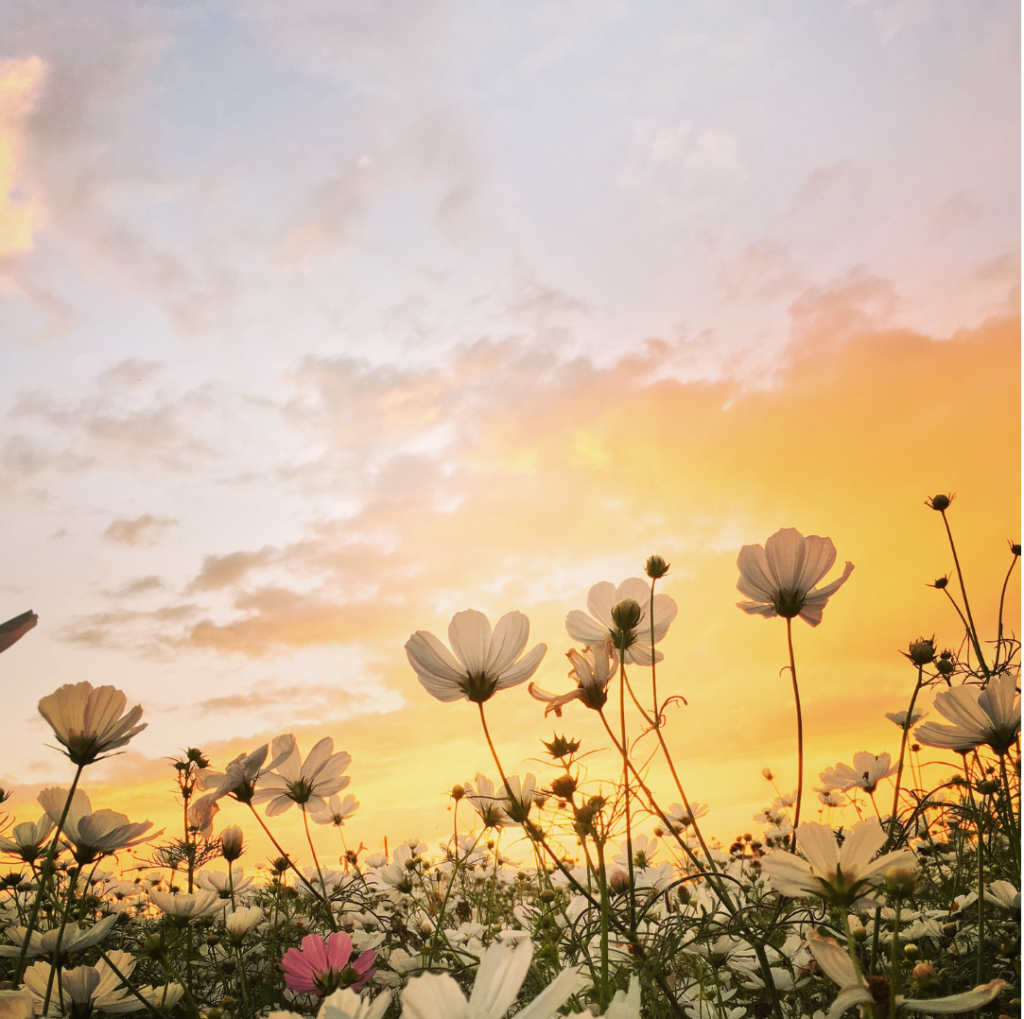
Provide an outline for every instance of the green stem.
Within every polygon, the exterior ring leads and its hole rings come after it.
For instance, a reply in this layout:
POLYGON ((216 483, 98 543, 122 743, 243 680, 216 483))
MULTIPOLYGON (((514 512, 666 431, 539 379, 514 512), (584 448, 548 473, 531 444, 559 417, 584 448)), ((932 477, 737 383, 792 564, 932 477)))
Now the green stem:
POLYGON ((304 804, 300 804, 304 822, 305 832, 314 863, 323 892, 323 900, 329 925, 335 933, 338 928, 334 918, 329 895, 313 842, 309 826, 308 815, 304 804))
POLYGON ((900 969, 900 947, 899 940, 900 918, 902 900, 897 898, 894 905, 894 916, 892 936, 890 967, 889 1019, 895 1019, 897 997, 900 993, 901 974, 900 969))

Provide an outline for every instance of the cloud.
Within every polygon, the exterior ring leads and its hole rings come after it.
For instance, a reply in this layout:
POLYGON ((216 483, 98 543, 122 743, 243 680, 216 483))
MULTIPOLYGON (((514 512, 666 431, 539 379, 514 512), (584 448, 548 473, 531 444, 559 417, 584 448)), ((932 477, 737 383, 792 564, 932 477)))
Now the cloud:
POLYGON ((155 575, 147 575, 127 582, 115 591, 108 592, 109 596, 115 598, 128 598, 147 593, 164 590, 166 586, 165 582, 159 577, 155 575))
POLYGON ((156 543, 167 530, 176 526, 177 520, 161 517, 147 513, 133 519, 123 518, 112 521, 103 532, 104 538, 113 543, 131 547, 150 546, 156 543))

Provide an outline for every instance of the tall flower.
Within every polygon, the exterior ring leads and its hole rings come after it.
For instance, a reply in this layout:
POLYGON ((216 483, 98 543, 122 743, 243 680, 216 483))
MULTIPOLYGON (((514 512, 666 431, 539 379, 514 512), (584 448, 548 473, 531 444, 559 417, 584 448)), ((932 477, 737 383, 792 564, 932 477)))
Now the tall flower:
POLYGON ((778 615, 787 618, 800 617, 814 627, 821 622, 823 609, 829 598, 849 577, 855 566, 847 561, 840 578, 820 588, 815 586, 832 568, 836 559, 836 549, 831 539, 813 535, 805 537, 793 528, 783 528, 767 539, 765 545, 746 545, 741 548, 737 562, 740 572, 738 590, 752 600, 736 603, 746 612, 770 618, 778 615))
MULTIPOLYGON (((403 1019, 502 1019, 516 1000, 531 963, 533 948, 529 940, 514 948, 507 942, 498 942, 489 947, 481 960, 471 994, 467 1000, 457 982, 446 974, 425 974, 411 979, 402 993, 403 1019)), ((550 1019, 556 1010, 583 982, 575 969, 565 969, 529 1004, 516 1014, 517 1019, 550 1019)))
POLYGON ((433 634, 419 630, 411 636, 405 646, 409 661, 426 691, 442 702, 451 702, 463 698, 478 703, 488 700, 497 690, 515 686, 529 679, 536 671, 547 649, 545 644, 538 644, 522 657, 529 635, 529 620, 517 610, 503 615, 492 631, 488 618, 477 610, 465 610, 453 616, 448 631, 451 652, 433 634))
MULTIPOLYGON (((608 639, 623 653, 625 662, 643 665, 662 660, 663 655, 652 648, 651 601, 651 587, 642 578, 629 578, 617 587, 609 582, 600 582, 590 589, 587 599, 588 614, 578 610, 572 610, 566 617, 566 630, 572 639, 586 646, 600 645, 608 639)), ((653 601, 653 642, 658 643, 665 635, 677 612, 677 604, 666 594, 656 594, 653 601)))
POLYGON ((1016 677, 1012 674, 1006 673, 990 679, 985 688, 962 686, 942 691, 936 695, 934 703, 936 710, 953 724, 943 725, 936 722, 926 722, 916 728, 915 737, 920 744, 964 753, 982 745, 987 745, 1000 754, 1006 753, 1015 742, 1021 728, 1021 697, 1016 691, 1016 677))
POLYGON ((265 744, 249 754, 241 754, 229 763, 222 774, 206 769, 199 772, 197 787, 207 791, 205 795, 194 800, 189 809, 188 819, 191 826, 205 833, 212 832, 213 819, 218 810, 218 800, 227 796, 245 804, 252 803, 257 781, 263 773, 271 771, 293 751, 293 744, 286 740, 279 746, 280 740, 275 740, 275 754, 270 763, 265 764, 271 745, 265 744))
POLYGON ((127 743, 148 724, 137 725, 142 713, 142 707, 138 704, 124 715, 127 699, 121 691, 111 686, 94 687, 85 681, 75 684, 65 685, 39 701, 38 710, 50 725, 72 762, 81 766, 88 765, 127 743))
POLYGON ((297 993, 310 993, 320 996, 328 995, 342 987, 357 991, 372 978, 376 970, 374 966, 375 953, 368 950, 352 960, 353 942, 346 932, 334 932, 325 939, 313 933, 303 938, 301 950, 292 948, 285 953, 282 964, 288 988, 297 993))
POLYGON ((859 900, 867 898, 881 885, 887 872, 894 868, 913 870, 917 865, 915 856, 909 849, 875 856, 886 842, 886 833, 876 818, 870 818, 853 826, 840 847, 832 829, 826 825, 806 823, 797 828, 797 845, 804 858, 789 852, 774 849, 761 860, 761 871, 771 879, 773 887, 782 894, 797 897, 818 896, 842 908, 850 908, 859 900))
MULTIPOLYGON (((64 824, 63 834, 73 844, 75 861, 83 866, 94 862, 102 857, 158 837, 163 830, 147 834, 152 825, 150 821, 133 823, 124 815, 109 809, 92 811, 88 796, 80 790, 75 790, 64 824)), ((68 798, 67 789, 51 788, 41 791, 38 801, 54 823, 58 823, 68 798)))
POLYGON ((546 702, 545 717, 552 711, 561 718, 562 710, 569 702, 579 699, 586 706, 594 710, 601 710, 607 701, 607 688, 614 675, 617 662, 612 641, 607 639, 585 649, 582 653, 574 649, 566 653, 572 667, 568 675, 577 682, 577 688, 566 694, 558 695, 549 693, 531 683, 528 688, 530 695, 539 701, 546 702))
POLYGON ((890 756, 887 752, 877 756, 867 752, 859 752, 854 755, 852 767, 844 763, 839 763, 833 768, 828 768, 819 775, 820 779, 829 790, 837 789, 843 791, 856 787, 861 788, 870 795, 874 792, 879 781, 896 773, 897 768, 891 766, 890 756))
POLYGON ((276 772, 266 772, 258 779, 257 788, 251 800, 254 805, 269 801, 267 816, 276 816, 286 811, 294 804, 300 804, 308 813, 317 813, 327 809, 326 797, 336 793, 348 786, 351 779, 343 774, 351 762, 351 755, 344 751, 335 753, 333 739, 327 736, 317 743, 303 762, 295 737, 290 734, 274 739, 274 754, 278 761, 276 772), (280 755, 288 745, 292 750, 281 760, 280 755))

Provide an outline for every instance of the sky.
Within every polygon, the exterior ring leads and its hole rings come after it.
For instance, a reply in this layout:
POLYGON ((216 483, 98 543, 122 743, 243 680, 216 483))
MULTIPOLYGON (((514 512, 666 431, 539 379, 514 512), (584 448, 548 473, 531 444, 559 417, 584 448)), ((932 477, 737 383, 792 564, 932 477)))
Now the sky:
MULTIPOLYGON (((0 8, 0 417, 0 499, 5 527, 0 619, 35 609, 40 625, 0 660, 9 727, 0 777, 18 819, 33 817, 39 788, 71 779, 35 703, 62 683, 114 684, 144 708, 148 729, 85 778, 93 803, 172 825, 170 757, 198 745, 218 764, 289 731, 306 751, 325 735, 353 755, 350 789, 362 805, 345 835, 372 848, 416 836, 435 846, 450 831, 449 788, 493 769, 472 705, 434 702, 418 684, 402 646, 420 628, 443 636, 456 610, 524 611, 548 653, 535 678, 545 689, 568 690, 564 618, 598 581, 634 577, 654 552, 673 563, 662 589, 679 603, 658 687, 687 699, 669 714, 668 741, 713 834, 730 839, 775 795, 760 769, 795 785, 794 722, 783 625, 738 612, 736 553, 785 526, 830 537, 855 570, 815 630, 798 623, 794 636, 807 725, 808 778, 861 750, 896 752, 899 732, 882 714, 906 706, 915 675, 898 651, 920 635, 956 644, 955 614, 930 583, 953 569, 940 518, 922 503, 937 492, 957 492, 950 514, 976 612, 990 634, 1020 515, 1020 6, 999 0, 864 0, 828 3, 457 2, 453 0, 10 1, 0 8)), ((522 687, 491 701, 492 728, 507 771, 552 775, 537 759, 553 727, 522 687)), ((555 727, 601 748, 599 720, 573 705, 555 727)), ((615 777, 613 754, 588 757, 588 775, 615 777)), ((1006 619, 1019 629, 1019 584, 1008 585, 1006 619)), ((652 764, 652 784, 674 803, 662 765, 652 764)), ((244 821, 232 803, 217 822, 244 821)), ((281 829, 297 839, 295 810, 281 829)))

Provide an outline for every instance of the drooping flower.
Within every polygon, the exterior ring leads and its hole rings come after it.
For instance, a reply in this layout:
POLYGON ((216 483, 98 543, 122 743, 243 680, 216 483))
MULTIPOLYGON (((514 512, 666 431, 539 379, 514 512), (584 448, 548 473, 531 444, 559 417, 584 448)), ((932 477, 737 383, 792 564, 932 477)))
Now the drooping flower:
MULTIPOLYGON (((651 602, 651 588, 642 578, 630 578, 616 586, 607 581, 596 584, 588 591, 587 604, 589 615, 579 610, 571 610, 566 617, 566 630, 573 640, 588 647, 600 645, 609 640, 624 656, 624 662, 643 665, 662 660, 663 655, 652 647, 651 602)), ((677 605, 671 597, 665 594, 656 594, 653 601, 653 644, 660 643, 677 613, 677 605)))
POLYGON ((488 618, 477 610, 464 610, 452 618, 448 631, 451 652, 432 634, 419 630, 411 636, 405 646, 409 661, 426 691, 443 702, 451 702, 463 698, 478 703, 488 700, 497 690, 512 687, 529 679, 536 671, 547 649, 545 644, 538 644, 522 657, 529 635, 529 620, 517 610, 503 615, 492 631, 488 618))
POLYGON ((896 773, 898 768, 891 766, 891 757, 887 752, 877 756, 867 752, 859 752, 854 755, 852 767, 844 763, 839 763, 833 768, 828 768, 819 775, 820 779, 828 789, 846 791, 857 786, 869 794, 874 792, 879 781, 896 773))
POLYGON ((548 693, 531 683, 528 688, 530 695, 539 701, 546 702, 545 717, 552 711, 560 718, 565 706, 573 700, 580 700, 586 707, 596 710, 602 709, 607 701, 607 690, 609 683, 614 676, 618 664, 612 640, 608 639, 586 648, 582 653, 574 649, 566 653, 572 667, 568 676, 576 680, 577 688, 569 693, 560 695, 548 693))
MULTIPOLYGON (((825 1019, 839 1019, 848 1010, 857 1005, 867 1006, 867 1015, 889 1014, 889 997, 891 990, 887 981, 881 977, 864 978, 857 973, 849 956, 833 939, 823 937, 812 930, 807 939, 807 946, 821 970, 840 987, 840 991, 825 1019)), ((1006 985, 1004 980, 994 980, 986 984, 977 986, 971 991, 946 997, 916 1000, 898 996, 895 1001, 896 1010, 941 1014, 955 1014, 978 1010, 993 1001, 1006 985)))
POLYGON ((782 894, 797 897, 819 896, 841 908, 849 908, 862 899, 866 899, 881 886, 888 871, 894 868, 912 870, 917 867, 915 854, 907 849, 875 857, 886 841, 886 833, 876 818, 869 818, 853 826, 840 847, 832 829, 825 825, 813 823, 801 824, 796 831, 798 852, 804 857, 782 850, 773 850, 761 860, 761 871, 770 878, 774 888, 782 894))
POLYGON ((112 686, 95 687, 84 681, 77 684, 65 685, 39 701, 38 710, 50 725, 70 760, 77 765, 89 765, 115 749, 124 746, 138 733, 146 727, 147 723, 136 725, 142 714, 142 708, 139 704, 123 715, 128 700, 123 693, 112 686))
MULTIPOLYGON (((102 857, 158 837, 164 830, 146 834, 153 825, 150 821, 133 823, 124 815, 109 809, 92 811, 88 795, 76 789, 64 822, 63 835, 73 844, 75 860, 82 866, 93 863, 102 857)), ((61 788, 48 788, 39 793, 38 801, 54 823, 58 823, 68 798, 68 791, 61 788)))
MULTIPOLYGON (((481 959, 472 991, 468 1000, 455 980, 446 974, 424 974, 411 979, 402 993, 403 1019, 502 1019, 516 1000, 529 968, 534 948, 529 940, 523 940, 516 948, 509 942, 498 942, 491 945, 481 959)), ((551 1019, 555 1010, 584 983, 576 969, 563 970, 532 1002, 516 1013, 517 1019, 551 1019)))
POLYGON ((257 788, 251 801, 254 805, 268 801, 267 816, 276 816, 286 811, 294 804, 298 804, 312 814, 326 810, 327 804, 325 798, 347 787, 351 780, 343 774, 351 762, 351 755, 344 751, 334 753, 333 738, 327 737, 316 743, 304 762, 294 736, 290 734, 274 738, 273 753, 278 762, 275 772, 264 772, 257 782, 257 788), (279 755, 289 744, 292 750, 281 760, 279 755))
POLYGON ((372 978, 376 970, 374 966, 375 953, 368 950, 352 960, 353 943, 350 936, 343 931, 333 933, 325 939, 315 934, 303 938, 301 950, 292 948, 285 953, 282 964, 288 986, 296 993, 311 993, 321 997, 340 989, 347 988, 357 991, 372 978))
POLYGON ((934 703, 936 710, 953 724, 945 725, 935 722, 926 722, 916 728, 915 737, 918 742, 925 745, 964 753, 982 745, 987 745, 1000 755, 1006 753, 1015 742, 1021 727, 1021 697, 1016 691, 1016 677, 1012 674, 1006 673, 992 678, 985 687, 962 686, 942 691, 936 695, 934 703))
POLYGON ((340 828, 356 811, 361 804, 350 794, 341 800, 335 793, 327 798, 325 809, 316 812, 310 811, 310 816, 313 821, 321 825, 332 824, 340 828))
POLYGON ((836 560, 836 549, 831 539, 813 535, 805 537, 793 528, 783 528, 768 538, 764 545, 743 545, 737 563, 741 574, 737 588, 751 600, 737 603, 745 612, 771 618, 777 615, 787 618, 800 617, 814 627, 821 622, 823 609, 829 598, 849 577, 855 566, 847 561, 840 578, 820 588, 814 587, 830 571, 836 560))
POLYGON ((219 809, 217 801, 226 796, 248 805, 253 801, 256 784, 261 775, 272 770, 293 751, 292 743, 285 741, 269 764, 265 764, 270 747, 266 743, 249 754, 241 754, 228 764, 223 774, 204 768, 197 777, 197 789, 207 790, 205 795, 194 800, 188 812, 189 825, 204 833, 212 831, 213 817, 219 809))

